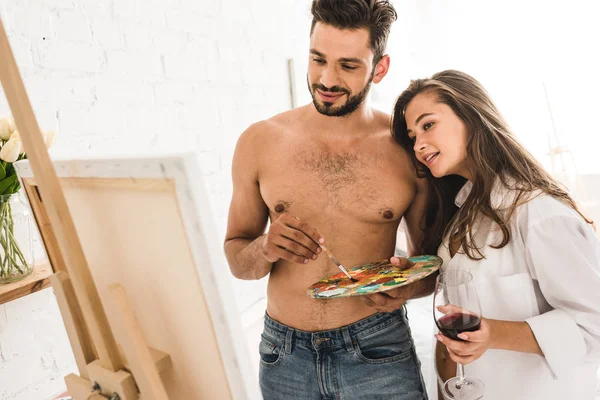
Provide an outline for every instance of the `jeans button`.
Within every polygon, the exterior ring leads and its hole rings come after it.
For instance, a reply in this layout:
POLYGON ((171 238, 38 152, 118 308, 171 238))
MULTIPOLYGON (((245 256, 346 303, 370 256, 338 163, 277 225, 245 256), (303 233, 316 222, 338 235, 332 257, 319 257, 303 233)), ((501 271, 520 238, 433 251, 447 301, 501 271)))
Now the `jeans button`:
POLYGON ((315 344, 318 345, 319 345, 331 339, 329 338, 318 338, 315 340, 315 344))

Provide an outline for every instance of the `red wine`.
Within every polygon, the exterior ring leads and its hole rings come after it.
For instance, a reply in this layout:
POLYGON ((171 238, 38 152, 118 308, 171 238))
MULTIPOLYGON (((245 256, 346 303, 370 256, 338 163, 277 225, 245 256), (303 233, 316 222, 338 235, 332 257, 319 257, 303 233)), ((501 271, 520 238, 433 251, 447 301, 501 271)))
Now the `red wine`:
POLYGON ((436 320, 436 324, 440 331, 446 336, 454 340, 462 341, 457 335, 463 332, 469 332, 476 331, 480 328, 481 320, 479 317, 471 314, 461 313, 454 313, 445 315, 438 320, 436 320))

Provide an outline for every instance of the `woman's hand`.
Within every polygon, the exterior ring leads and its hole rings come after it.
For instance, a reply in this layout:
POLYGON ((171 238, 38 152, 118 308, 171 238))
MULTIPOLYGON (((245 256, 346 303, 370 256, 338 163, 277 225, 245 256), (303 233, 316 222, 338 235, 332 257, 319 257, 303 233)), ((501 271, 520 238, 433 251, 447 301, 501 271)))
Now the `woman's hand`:
POLYGON ((491 343, 491 331, 492 325, 487 319, 482 318, 480 329, 473 332, 463 332, 457 336, 464 341, 459 341, 453 340, 439 333, 435 335, 436 339, 445 345, 452 360, 462 365, 466 365, 480 358, 488 349, 492 348, 491 343))

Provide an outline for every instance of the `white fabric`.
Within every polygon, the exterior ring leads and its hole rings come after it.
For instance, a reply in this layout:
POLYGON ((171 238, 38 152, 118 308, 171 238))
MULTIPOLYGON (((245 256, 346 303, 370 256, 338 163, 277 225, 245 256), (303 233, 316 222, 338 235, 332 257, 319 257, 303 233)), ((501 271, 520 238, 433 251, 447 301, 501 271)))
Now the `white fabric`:
MULTIPOLYGON (((481 301, 483 317, 512 321, 526 321, 530 326, 545 356, 498 350, 488 350, 480 359, 465 367, 465 375, 480 378, 486 385, 485 400, 593 400, 596 392, 596 377, 600 360, 600 244, 591 227, 572 209, 558 200, 545 194, 535 193, 528 202, 519 206, 510 221, 511 241, 502 249, 492 249, 490 245, 498 244, 502 236, 498 226, 482 219, 478 223, 474 239, 477 245, 485 244, 483 251, 485 259, 478 261, 471 260, 460 251, 451 259, 449 254, 447 237, 437 254, 444 259, 443 271, 459 269, 471 272, 481 301)), ((509 204, 516 193, 498 184, 492 195, 492 206, 501 208, 509 204)), ((456 198, 457 205, 462 207, 473 186, 468 181, 456 198)), ((433 384, 429 386, 430 399, 437 399, 437 391, 433 384)), ((436 382, 435 377, 430 376, 429 382, 436 382)))

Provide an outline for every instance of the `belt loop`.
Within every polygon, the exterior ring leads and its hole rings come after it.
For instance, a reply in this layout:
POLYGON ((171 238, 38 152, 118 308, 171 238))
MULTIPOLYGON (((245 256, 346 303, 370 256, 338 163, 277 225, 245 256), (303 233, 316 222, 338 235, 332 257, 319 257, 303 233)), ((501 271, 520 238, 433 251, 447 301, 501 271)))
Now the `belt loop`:
POLYGON ((343 327, 345 328, 341 328, 341 330, 344 340, 345 345, 348 352, 352 352, 354 351, 354 347, 350 334, 348 327, 343 327))
POLYGON ((406 306, 406 304, 403 304, 400 310, 401 310, 401 314, 402 318, 406 324, 408 321, 408 314, 406 306))
POLYGON ((288 327, 286 334, 284 347, 284 351, 287 355, 292 353, 292 341, 294 329, 288 327))

